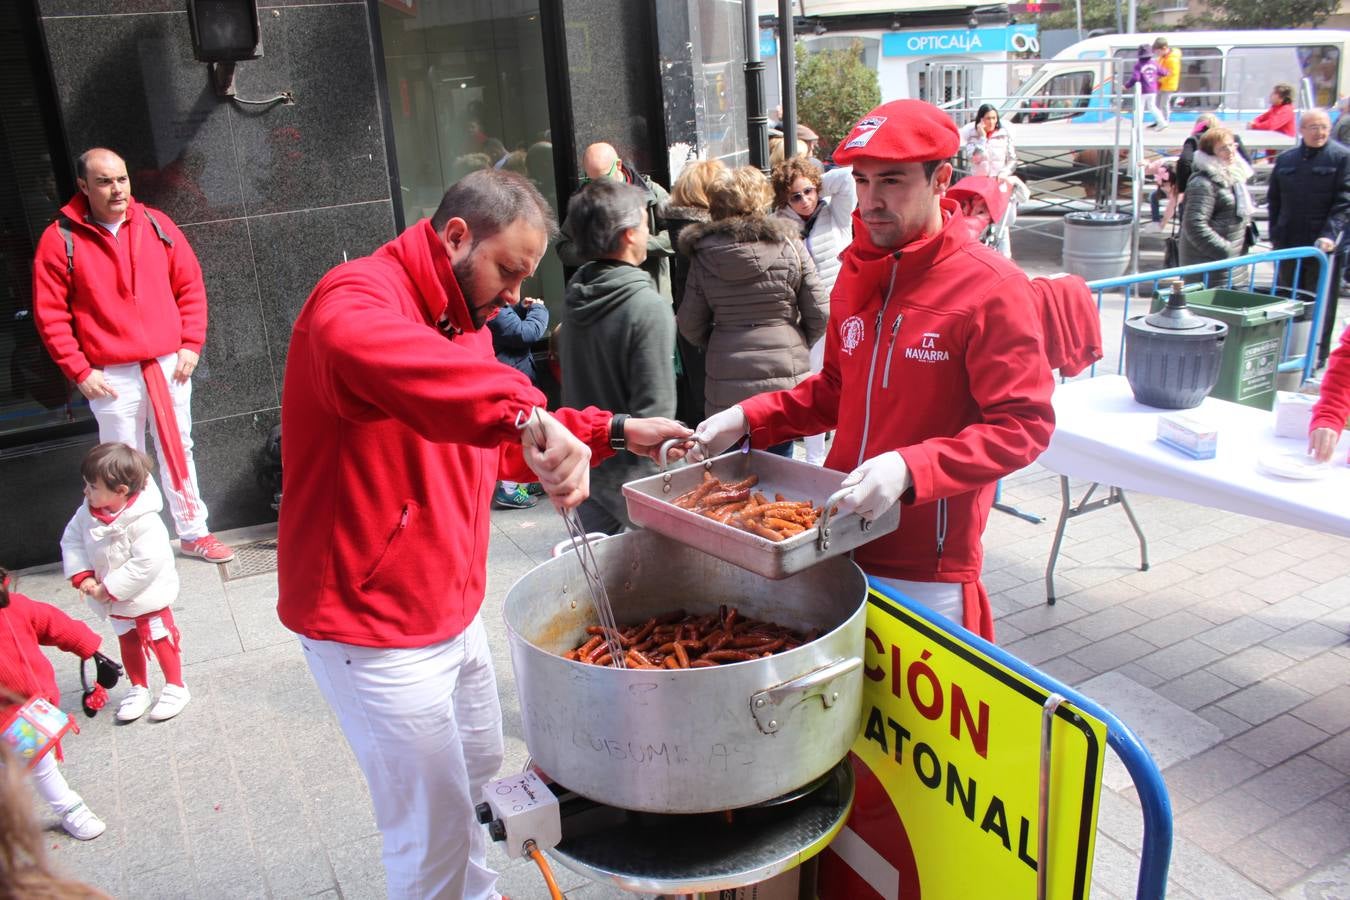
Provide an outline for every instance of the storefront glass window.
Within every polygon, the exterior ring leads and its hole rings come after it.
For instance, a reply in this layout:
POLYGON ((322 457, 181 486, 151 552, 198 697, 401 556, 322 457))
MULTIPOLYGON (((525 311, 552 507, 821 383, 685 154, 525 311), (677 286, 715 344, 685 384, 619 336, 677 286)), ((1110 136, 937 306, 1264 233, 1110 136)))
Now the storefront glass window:
POLYGON ((38 104, 37 89, 27 57, 31 47, 23 38, 14 4, 0 10, 0 54, 12 62, 4 67, 5 106, 0 116, 0 228, 0 446, 25 442, 42 429, 91 418, 87 403, 52 362, 38 336, 32 320, 32 266, 37 241, 62 204, 38 104))
MULTIPOLYGON (((558 212, 541 21, 538 0, 495 0, 491 3, 456 0, 381 0, 379 14, 390 113, 404 221, 409 225, 433 214, 446 188, 471 171, 489 166, 517 171, 531 178, 558 212)), ((533 280, 525 285, 525 294, 545 298, 554 322, 560 321, 563 282, 561 266, 551 248, 533 280)))

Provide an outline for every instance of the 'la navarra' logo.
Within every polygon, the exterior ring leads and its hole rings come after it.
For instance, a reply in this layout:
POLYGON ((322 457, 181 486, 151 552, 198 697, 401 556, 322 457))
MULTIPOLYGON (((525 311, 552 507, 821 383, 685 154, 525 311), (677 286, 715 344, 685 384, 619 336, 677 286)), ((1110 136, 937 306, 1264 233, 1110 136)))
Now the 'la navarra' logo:
POLYGON ((930 363, 950 360, 950 355, 948 351, 937 347, 936 341, 941 336, 937 333, 927 332, 922 334, 920 346, 905 348, 905 358, 930 363))

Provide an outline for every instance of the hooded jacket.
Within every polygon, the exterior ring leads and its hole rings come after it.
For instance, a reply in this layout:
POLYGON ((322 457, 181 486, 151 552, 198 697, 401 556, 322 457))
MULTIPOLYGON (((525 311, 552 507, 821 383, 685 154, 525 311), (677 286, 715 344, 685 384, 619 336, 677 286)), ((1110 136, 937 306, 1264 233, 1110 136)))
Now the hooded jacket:
POLYGON ((796 225, 779 217, 753 216, 730 218, 687 227, 680 238, 681 249, 691 257, 691 268, 678 318, 679 331, 693 346, 706 347, 705 412, 709 416, 756 394, 791 387, 810 373, 809 347, 824 334, 830 297, 820 284, 811 258, 798 238, 796 225))
MULTIPOLYGON (((495 361, 489 328, 475 328, 442 241, 424 219, 368 257, 345 263, 327 273, 308 298, 293 328, 282 395, 283 454, 286 482, 279 523, 279 617, 286 628, 308 637, 374 647, 421 647, 456 636, 472 621, 483 601, 490 522, 490 498, 498 476, 522 482, 535 479, 523 460, 516 416, 545 405, 545 397, 519 372, 495 361)), ((609 412, 559 410, 555 416, 592 448, 592 463, 608 458, 609 412)))
POLYGON ((185 348, 199 354, 207 333, 207 301, 201 268, 184 235, 163 211, 149 210, 173 245, 164 243, 144 214, 148 208, 132 199, 117 238, 92 221, 86 196, 78 193, 60 212, 71 223, 73 271, 57 221, 48 226, 39 240, 34 263, 33 285, 35 322, 46 348, 67 378, 80 384, 93 368, 151 360, 185 348))
MULTIPOLYGON (((670 256, 674 255, 672 240, 664 215, 665 210, 669 204, 669 193, 660 185, 625 162, 619 161, 625 182, 641 189, 645 192, 649 234, 647 246, 647 257, 642 267, 652 278, 658 292, 670 302, 672 295, 670 256)), ((563 221, 555 248, 558 257, 565 266, 578 267, 590 261, 577 250, 568 221, 563 221)))
POLYGON ((830 170, 822 174, 819 203, 809 219, 805 220, 789 205, 778 209, 777 215, 797 224, 802 240, 815 265, 818 279, 827 295, 832 291, 840 269, 840 255, 852 240, 852 214, 857 205, 857 196, 851 165, 830 170))
MULTIPOLYGON (((641 268, 610 260, 597 260, 582 266, 569 282, 565 296, 564 325, 560 333, 563 404, 575 407, 591 405, 640 417, 674 417, 676 404, 674 360, 675 325, 670 303, 656 291, 650 276, 641 268)), ((631 526, 620 488, 623 483, 658 471, 652 461, 626 453, 605 460, 593 471, 591 497, 626 527, 631 526)))
POLYGON ((879 454, 898 449, 909 468, 914 483, 904 496, 899 529, 857 549, 855 559, 868 574, 914 581, 964 583, 978 580, 983 556, 980 542, 998 479, 1033 462, 1046 447, 1053 431, 1052 378, 1042 347, 1035 293, 1025 274, 997 252, 974 241, 954 202, 943 200, 943 229, 893 252, 874 245, 859 218, 833 297, 823 370, 790 390, 757 396, 742 403, 757 446, 771 444, 793 436, 838 429, 824 466, 844 472, 879 454))
POLYGON ((1252 219, 1252 203, 1245 185, 1251 167, 1235 153, 1235 165, 1237 169, 1226 167, 1215 157, 1198 150, 1193 157, 1192 172, 1188 180, 1179 244, 1180 264, 1187 265, 1236 257, 1243 253, 1247 225, 1252 219))
POLYGON ((88 604, 97 615, 133 618, 167 608, 177 599, 180 585, 169 535, 160 515, 163 505, 162 497, 153 479, 147 479, 145 487, 131 498, 120 512, 110 517, 97 514, 84 502, 69 521, 61 539, 63 573, 76 584, 90 573, 103 584, 113 600, 107 603, 88 597, 88 604))
POLYGON ((1152 59, 1151 52, 1148 48, 1141 48, 1138 53, 1138 57, 1131 74, 1125 82, 1125 86, 1128 90, 1139 83, 1142 94, 1156 94, 1159 89, 1160 70, 1158 64, 1152 59))
MULTIPOLYGON (((52 664, 43 652, 41 646, 53 646, 74 654, 83 660, 89 658, 101 646, 101 638, 85 624, 75 620, 54 606, 34 600, 22 594, 10 592, 8 605, 0 609, 0 686, 25 699, 37 695, 59 706, 60 694, 52 664)), ((15 707, 10 702, 0 702, 0 720, 7 716, 15 707)))

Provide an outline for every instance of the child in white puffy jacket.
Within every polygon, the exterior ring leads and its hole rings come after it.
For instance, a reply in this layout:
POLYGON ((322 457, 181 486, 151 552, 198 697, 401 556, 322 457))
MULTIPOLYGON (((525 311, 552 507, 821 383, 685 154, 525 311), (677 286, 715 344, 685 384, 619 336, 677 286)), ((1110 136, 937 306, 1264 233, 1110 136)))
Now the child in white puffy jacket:
POLYGON ((169 535, 159 515, 164 501, 150 475, 152 461, 143 453, 121 443, 103 443, 89 451, 81 465, 86 500, 68 523, 61 541, 64 573, 100 616, 108 618, 119 640, 123 664, 132 686, 115 713, 118 721, 131 722, 150 710, 150 720, 165 720, 177 715, 191 698, 183 680, 179 633, 169 608, 178 596, 179 582, 169 535), (151 710, 146 659, 153 652, 167 681, 158 701, 151 710))

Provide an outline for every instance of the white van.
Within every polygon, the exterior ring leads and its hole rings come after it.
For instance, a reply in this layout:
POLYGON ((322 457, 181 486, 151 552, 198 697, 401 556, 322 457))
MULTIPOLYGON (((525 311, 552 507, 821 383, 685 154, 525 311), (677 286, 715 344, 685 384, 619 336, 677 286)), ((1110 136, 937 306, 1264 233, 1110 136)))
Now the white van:
POLYGON ((1304 29, 1280 31, 1157 32, 1144 34, 1106 35, 1083 40, 1063 50, 1026 80, 1013 96, 999 104, 1003 118, 1015 125, 1019 142, 1035 139, 1036 131, 1052 129, 1062 135, 1066 125, 1096 125, 1113 120, 1112 103, 1133 68, 1140 46, 1149 46, 1161 36, 1182 53, 1180 83, 1167 112, 1174 123, 1192 123, 1199 114, 1210 111, 1238 128, 1268 108, 1271 89, 1279 81, 1295 86, 1299 107, 1333 108, 1340 94, 1350 91, 1350 31, 1304 29))

